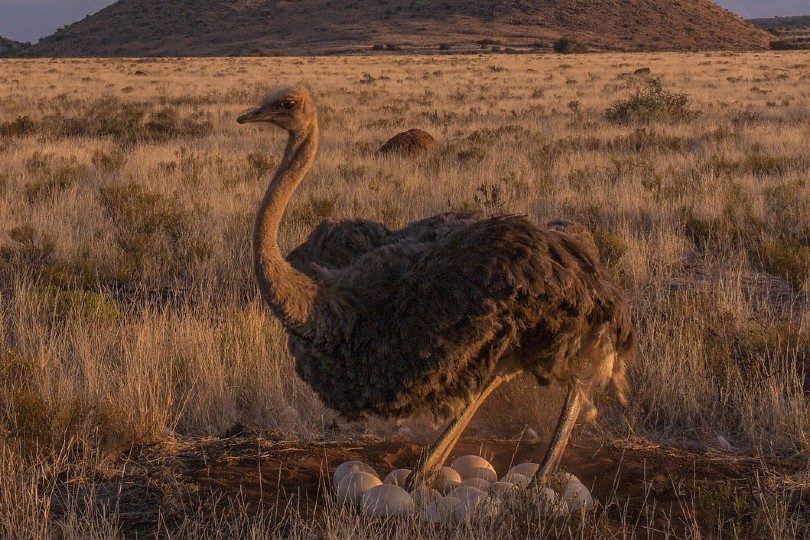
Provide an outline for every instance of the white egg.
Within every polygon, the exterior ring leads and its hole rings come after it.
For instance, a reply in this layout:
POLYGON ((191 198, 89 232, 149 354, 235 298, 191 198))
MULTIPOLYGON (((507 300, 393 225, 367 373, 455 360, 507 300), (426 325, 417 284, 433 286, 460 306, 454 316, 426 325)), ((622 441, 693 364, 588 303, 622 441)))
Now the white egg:
POLYGON ((482 519, 495 517, 499 512, 500 508, 500 504, 498 500, 489 498, 491 499, 473 500, 474 499, 463 500, 453 509, 452 514, 453 518, 459 522, 469 521, 477 518, 482 519))
POLYGON ((376 486, 381 485, 380 479, 370 473, 359 471, 354 471, 343 477, 337 487, 338 500, 345 504, 354 504, 358 502, 364 493, 376 486))
POLYGON ((482 491, 487 492, 489 488, 490 482, 487 481, 481 478, 469 478, 464 480, 462 484, 464 486, 468 486, 473 487, 482 491))
POLYGON ((530 479, 524 475, 514 472, 510 472, 501 479, 502 482, 507 482, 524 489, 528 487, 530 483, 530 479))
POLYGON ((511 468, 507 474, 511 473, 515 473, 520 474, 530 479, 532 479, 538 470, 539 468, 539 464, 533 463, 522 463, 511 468))
POLYGON ((333 483, 336 487, 345 476, 353 472, 365 472, 378 477, 377 472, 369 465, 360 461, 354 460, 345 462, 338 466, 333 475, 333 483))
POLYGON ((550 488, 546 487, 535 491, 533 494, 535 501, 541 514, 545 515, 555 513, 558 509, 560 505, 560 501, 557 493, 550 488))
POLYGON ((573 474, 563 489, 561 495, 561 499, 566 502, 571 512, 575 512, 579 510, 591 510, 594 506, 594 500, 588 488, 581 483, 573 474))
POLYGON ((474 487, 462 485, 452 490, 448 495, 457 498, 463 502, 470 501, 468 500, 481 501, 487 497, 487 493, 474 487))
POLYGON ((415 489, 411 494, 411 496, 417 506, 423 507, 441 498, 443 496, 435 489, 430 488, 423 485, 415 489))
POLYGON ((529 443, 533 443, 539 441, 539 437, 535 430, 531 428, 527 428, 523 435, 523 441, 529 443))
POLYGON ((385 484, 372 487, 361 496, 361 511, 366 516, 379 518, 404 515, 410 513, 414 507, 414 502, 410 495, 403 489, 395 485, 385 484))
POLYGON ((446 497, 442 497, 424 507, 420 513, 420 521, 427 522, 435 523, 447 521, 451 515, 454 508, 462 502, 457 498, 448 496, 446 497))
POLYGON ((579 481, 573 474, 565 472, 558 471, 553 477, 554 482, 555 482, 562 488, 573 479, 579 481))
POLYGON ((502 501, 507 501, 512 499, 516 493, 516 489, 514 484, 507 482, 499 481, 490 484, 488 492, 492 496, 502 501))
POLYGON ((467 468, 456 469, 463 480, 474 478, 481 478, 489 483, 497 481, 497 475, 490 468, 482 467, 465 467, 467 468))
POLYGON ((449 467, 441 467, 437 473, 435 480, 435 488, 443 494, 446 494, 457 486, 461 484, 462 480, 459 474, 453 469, 449 467))
POLYGON ((402 487, 404 486, 407 479, 411 472, 411 469, 403 469, 396 469, 392 471, 387 475, 383 481, 384 484, 390 484, 402 487))
POLYGON ((492 472, 496 473, 495 468, 485 459, 479 456, 471 455, 466 455, 455 459, 452 464, 452 468, 457 471, 461 469, 470 469, 474 467, 481 467, 490 469, 492 472))

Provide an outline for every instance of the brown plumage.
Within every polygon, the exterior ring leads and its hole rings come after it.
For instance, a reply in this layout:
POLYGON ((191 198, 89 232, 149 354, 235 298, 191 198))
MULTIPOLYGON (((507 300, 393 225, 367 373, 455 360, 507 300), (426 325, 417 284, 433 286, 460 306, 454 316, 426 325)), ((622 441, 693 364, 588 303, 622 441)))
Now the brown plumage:
POLYGON ((628 399, 624 364, 632 349, 632 331, 627 303, 620 289, 608 277, 590 233, 582 226, 561 220, 540 227, 520 215, 443 214, 422 220, 394 232, 372 221, 324 222, 284 260, 277 245, 278 227, 286 204, 314 160, 318 135, 316 110, 308 91, 299 87, 271 93, 260 107, 242 116, 238 121, 269 121, 289 131, 290 138, 283 159, 264 197, 254 232, 255 271, 263 297, 285 325, 299 375, 310 384, 326 405, 353 419, 369 414, 398 418, 424 410, 441 417, 457 415, 440 439, 427 451, 411 479, 411 485, 442 463, 477 407, 496 386, 523 371, 532 372, 541 384, 556 382, 568 388, 568 398, 551 447, 535 480, 542 481, 556 466, 583 401, 588 404, 590 395, 610 383, 622 404, 628 399))

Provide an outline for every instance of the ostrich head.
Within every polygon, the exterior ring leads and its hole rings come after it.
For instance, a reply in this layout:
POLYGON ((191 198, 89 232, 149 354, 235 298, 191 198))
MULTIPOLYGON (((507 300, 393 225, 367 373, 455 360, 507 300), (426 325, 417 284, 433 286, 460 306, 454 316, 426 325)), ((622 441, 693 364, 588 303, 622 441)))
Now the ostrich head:
POLYGON ((237 118, 237 122, 241 124, 252 122, 269 122, 289 132, 301 131, 309 127, 316 118, 316 112, 314 104, 308 90, 301 86, 295 86, 278 89, 268 94, 259 106, 248 111, 237 118))

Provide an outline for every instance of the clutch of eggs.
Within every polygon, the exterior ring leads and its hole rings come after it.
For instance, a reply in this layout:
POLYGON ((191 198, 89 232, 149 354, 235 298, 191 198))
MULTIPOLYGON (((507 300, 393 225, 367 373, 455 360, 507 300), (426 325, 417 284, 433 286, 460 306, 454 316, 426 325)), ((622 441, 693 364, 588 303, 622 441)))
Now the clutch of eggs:
MULTIPOLYGON (((412 470, 404 468, 391 470, 382 481, 373 466, 360 461, 343 462, 334 472, 333 480, 339 502, 359 507, 362 514, 371 518, 386 518, 418 512, 420 520, 427 522, 466 521, 477 518, 494 517, 528 488, 539 467, 537 463, 522 463, 514 466, 499 479, 495 467, 481 456, 465 455, 454 459, 450 467, 441 467, 435 474, 432 484, 419 486, 410 494, 404 488, 412 470)), ((586 486, 574 475, 560 472, 550 483, 556 490, 546 487, 535 491, 533 499, 541 514, 565 514, 594 508, 594 500, 586 486)))

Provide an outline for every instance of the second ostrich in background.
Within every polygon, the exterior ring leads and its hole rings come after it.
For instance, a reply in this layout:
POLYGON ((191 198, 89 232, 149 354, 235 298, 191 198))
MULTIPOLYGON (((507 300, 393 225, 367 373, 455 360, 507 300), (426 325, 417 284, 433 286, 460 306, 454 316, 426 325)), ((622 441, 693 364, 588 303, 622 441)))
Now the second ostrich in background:
POLYGON ((391 418, 426 411, 440 417, 454 417, 439 438, 424 452, 408 482, 410 488, 425 480, 448 458, 453 447, 481 403, 500 385, 522 372, 530 372, 542 386, 554 381, 566 388, 566 399, 550 445, 533 482, 541 483, 556 469, 583 404, 592 418, 595 412, 589 396, 609 384, 624 405, 628 397, 625 362, 632 349, 632 330, 627 302, 621 290, 608 278, 589 231, 576 224, 559 220, 542 227, 519 215, 443 214, 417 222, 395 232, 370 221, 324 222, 285 260, 276 241, 286 205, 314 162, 318 143, 318 124, 315 103, 305 87, 292 87, 273 91, 258 107, 237 118, 239 123, 269 122, 289 132, 283 159, 269 184, 256 219, 253 237, 255 271, 262 297, 285 326, 299 375, 313 388, 325 404, 351 419, 370 414, 391 418))

